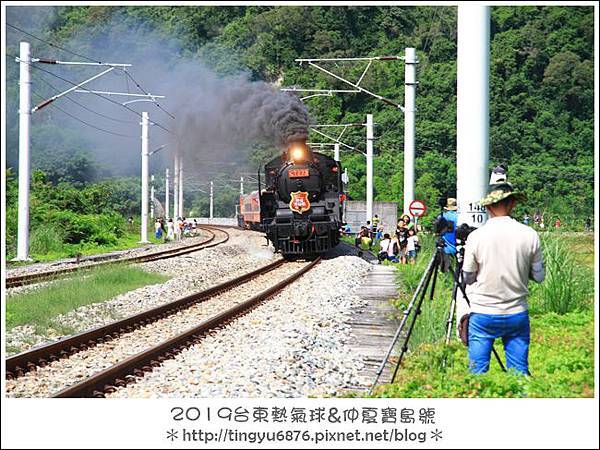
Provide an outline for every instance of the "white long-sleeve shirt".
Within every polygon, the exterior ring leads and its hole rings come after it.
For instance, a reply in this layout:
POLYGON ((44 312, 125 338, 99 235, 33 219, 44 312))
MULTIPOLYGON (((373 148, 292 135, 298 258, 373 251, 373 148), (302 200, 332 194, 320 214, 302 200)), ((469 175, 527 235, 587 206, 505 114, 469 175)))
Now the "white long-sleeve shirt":
POLYGON ((471 233, 466 243, 463 269, 467 283, 472 282, 466 289, 471 305, 471 312, 489 314, 515 314, 527 310, 528 282, 530 278, 539 283, 545 279, 542 251, 539 236, 532 228, 522 224, 508 216, 502 216, 489 219, 486 224, 471 233))

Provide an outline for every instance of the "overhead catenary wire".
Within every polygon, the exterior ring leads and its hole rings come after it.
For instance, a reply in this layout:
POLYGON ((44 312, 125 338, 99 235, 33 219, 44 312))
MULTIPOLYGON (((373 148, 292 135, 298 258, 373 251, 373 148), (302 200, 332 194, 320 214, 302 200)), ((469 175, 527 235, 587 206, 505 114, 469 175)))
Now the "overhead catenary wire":
MULTIPOLYGON (((113 135, 130 139, 139 139, 137 136, 126 135, 101 128, 91 124, 77 117, 63 109, 53 103, 49 104, 66 115, 83 124, 87 126, 102 132, 113 135)), ((35 91, 32 90, 32 93, 39 98, 43 100, 45 98, 35 91)))
MULTIPOLYGON (((78 53, 63 47, 57 45, 49 41, 24 30, 12 24, 6 23, 10 27, 44 43, 50 46, 87 60, 93 62, 101 64, 102 62, 97 59, 78 53)), ((126 76, 131 79, 140 90, 146 95, 151 96, 147 91, 142 88, 140 84, 136 81, 128 70, 122 69, 126 76)), ((155 105, 165 113, 175 120, 175 116, 165 109, 155 100, 154 101, 155 105)), ((127 80, 127 90, 129 93, 129 86, 127 80)))
POLYGON ((91 58, 90 57, 73 51, 57 45, 47 40, 35 35, 20 28, 7 22, 6 21, 6 25, 33 38, 46 44, 57 49, 61 50, 76 56, 89 60, 89 61, 101 64, 102 62, 97 59, 91 58))
MULTIPOLYGON (((69 100, 75 104, 88 111, 99 116, 115 122, 121 123, 132 124, 137 124, 137 122, 133 121, 115 118, 106 115, 99 112, 95 111, 88 107, 80 103, 72 98, 68 95, 63 97, 69 100)), ((44 83, 55 91, 58 92, 62 92, 57 87, 53 85, 42 77, 35 74, 31 74, 35 79, 40 81, 44 83)))
MULTIPOLYGON (((127 77, 131 79, 134 84, 146 95, 152 97, 147 91, 143 89, 139 83, 135 80, 128 70, 124 69, 123 70, 127 77)), ((163 108, 157 101, 153 99, 154 104, 161 110, 171 117, 173 119, 175 119, 175 116, 163 108)))
MULTIPOLYGON (((137 116, 141 119, 142 115, 133 109, 99 93, 80 87, 80 89, 87 91, 97 96, 128 110, 137 116)), ((56 78, 61 80, 74 86, 78 86, 78 84, 71 81, 50 71, 49 71, 38 66, 31 62, 26 63, 37 70, 44 72, 56 78)), ((176 135, 172 131, 168 129, 159 123, 153 120, 151 123, 157 126, 170 134, 176 135)), ((7 53, 6 55, 13 58, 18 59, 16 56, 7 53)))

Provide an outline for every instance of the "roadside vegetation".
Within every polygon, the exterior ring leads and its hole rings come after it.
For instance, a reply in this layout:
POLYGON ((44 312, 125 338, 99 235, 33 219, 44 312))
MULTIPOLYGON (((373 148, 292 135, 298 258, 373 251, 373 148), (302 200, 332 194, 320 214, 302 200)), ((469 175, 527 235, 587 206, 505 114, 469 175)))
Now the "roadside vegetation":
POLYGON ((6 328, 8 332, 16 326, 29 325, 35 327, 38 334, 46 334, 50 328, 64 334, 74 331, 67 326, 56 321, 56 317, 83 306, 108 300, 118 295, 147 285, 165 282, 169 277, 160 274, 147 272, 140 268, 132 266, 118 264, 98 268, 88 271, 81 272, 81 275, 73 278, 56 281, 47 286, 37 288, 6 297, 6 328))
MULTIPOLYGON (((542 240, 546 265, 546 279, 540 286, 530 282, 530 295, 529 299, 531 323, 530 369, 533 376, 529 378, 510 373, 504 374, 492 357, 490 373, 483 375, 472 375, 467 371, 467 349, 455 338, 449 347, 444 345, 445 323, 451 297, 452 279, 450 274, 440 274, 436 285, 435 296, 432 302, 426 298, 409 344, 410 352, 405 358, 394 384, 380 386, 373 395, 382 397, 594 397, 594 312, 593 235, 581 233, 567 236, 557 233, 543 233, 542 240), (575 243, 579 251, 572 251, 575 243)), ((407 305, 433 252, 434 241, 432 237, 422 235, 423 247, 415 266, 398 265, 398 278, 402 293, 396 304, 401 311, 407 305)), ((497 339, 495 347, 503 358, 501 341, 497 339)))
MULTIPOLYGON (((430 210, 420 223, 430 226, 438 198, 456 192, 456 6, 202 6, 164 6, 158 7, 78 5, 55 7, 7 7, 7 22, 60 46, 81 54, 111 61, 122 52, 124 40, 146 44, 126 48, 127 61, 154 64, 158 74, 181 63, 206 66, 220 76, 244 73, 254 79, 283 86, 340 87, 331 77, 296 63, 295 58, 403 55, 406 47, 416 47, 419 61, 416 129, 415 196, 426 203, 430 210), (148 61, 149 48, 157 55, 154 62, 148 61)), ((490 115, 490 166, 507 163, 511 180, 530 197, 528 205, 516 207, 518 217, 539 211, 549 229, 560 216, 562 228, 580 231, 594 210, 594 11, 593 6, 494 6, 491 10, 490 115)), ((31 212, 32 254, 38 259, 121 247, 126 219, 139 216, 139 151, 132 142, 99 134, 64 113, 86 119, 107 130, 120 131, 115 124, 91 115, 75 105, 61 101, 54 107, 45 108, 32 127, 32 169, 42 171, 45 181, 33 173, 31 212), (84 237, 70 232, 75 223, 84 237)), ((403 125, 399 111, 368 95, 332 96, 308 102, 313 123, 362 123, 370 112, 377 123, 374 166, 374 200, 401 202, 403 195, 403 125)), ((16 238, 16 181, 12 181, 18 165, 19 64, 6 64, 6 166, 13 169, 7 181, 7 257, 13 257, 16 238)), ((404 75, 401 62, 375 62, 362 81, 366 88, 398 102, 403 98, 404 75)), ((341 165, 349 171, 349 199, 365 199, 366 159, 358 152, 344 152, 341 165)), ((216 188, 214 206, 216 216, 231 217, 235 212, 237 188, 216 188)), ((256 145, 235 162, 238 169, 254 173, 273 151, 256 145)), ((184 203, 192 208, 190 215, 208 216, 209 200, 205 193, 185 191, 184 203)), ((334 70, 346 79, 359 79, 366 65, 353 62, 340 62, 334 70)), ((58 80, 39 72, 34 88, 44 99, 56 94, 51 85, 58 80)), ((364 150, 364 129, 350 126, 344 136, 345 142, 364 150)), ((19 54, 19 42, 28 36, 11 29, 6 32, 7 54, 19 54)), ((210 179, 236 179, 231 165, 210 165, 210 179)), ((155 155, 156 186, 164 186, 163 172, 168 152, 155 155)), ((135 74, 149 90, 158 85, 152 73, 135 74)), ((55 47, 53 57, 73 57, 55 47)), ((207 154, 207 161, 221 159, 219 154, 207 154)), ((119 117, 119 110, 111 108, 105 113, 119 117)), ((209 180, 198 174, 198 182, 209 180)))
MULTIPOLYGON (((108 180, 100 182, 87 184, 66 182, 53 183, 46 173, 37 170, 32 177, 30 200, 30 256, 35 261, 48 261, 80 255, 89 255, 124 249, 139 247, 140 227, 138 207, 139 187, 135 179, 108 180), (127 221, 131 216, 132 222, 127 221)), ((7 178, 6 201, 7 205, 6 252, 8 261, 16 255, 17 211, 18 184, 15 174, 9 169, 6 174, 7 178)), ((153 232, 149 231, 148 236, 151 242, 157 244, 163 242, 154 238, 153 232)))

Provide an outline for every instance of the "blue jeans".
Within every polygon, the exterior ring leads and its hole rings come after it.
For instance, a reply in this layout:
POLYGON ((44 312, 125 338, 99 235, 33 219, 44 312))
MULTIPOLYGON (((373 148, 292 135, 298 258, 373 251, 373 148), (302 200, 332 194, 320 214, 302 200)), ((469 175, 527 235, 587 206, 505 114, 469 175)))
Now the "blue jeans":
POLYGON ((508 369, 512 368, 524 374, 529 374, 528 367, 528 355, 530 339, 530 327, 528 311, 515 314, 497 315, 474 313, 470 314, 469 329, 469 343, 468 350, 470 372, 478 374, 488 372, 490 362, 491 350, 495 338, 502 337, 506 356, 506 365, 508 369))

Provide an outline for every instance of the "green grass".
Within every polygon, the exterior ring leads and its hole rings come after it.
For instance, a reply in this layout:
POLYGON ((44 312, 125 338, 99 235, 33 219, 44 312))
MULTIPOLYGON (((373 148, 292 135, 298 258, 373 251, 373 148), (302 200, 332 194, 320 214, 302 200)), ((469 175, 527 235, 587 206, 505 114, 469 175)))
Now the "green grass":
POLYGON ((573 311, 588 309, 592 306, 593 292, 593 273, 591 268, 579 261, 586 261, 583 257, 577 258, 572 250, 573 246, 569 241, 559 236, 544 236, 542 242, 546 273, 545 281, 539 285, 531 282, 530 297, 531 312, 536 313, 554 312, 561 314, 573 311))
MULTIPOLYGON (((594 234, 590 232, 584 233, 583 231, 578 233, 566 233, 553 235, 558 238, 568 247, 570 252, 575 259, 577 263, 593 269, 594 261, 594 234)), ((542 239, 544 239, 546 235, 542 234, 542 239)))
MULTIPOLYGON (((594 294, 593 257, 593 240, 584 235, 566 237, 556 234, 542 236, 547 278, 541 286, 531 283, 529 300, 531 320, 530 370, 534 376, 529 378, 510 373, 505 375, 492 360, 490 372, 484 375, 471 375, 467 369, 468 362, 466 348, 455 338, 449 347, 444 345, 445 321, 451 296, 452 279, 450 274, 439 274, 433 303, 426 298, 411 339, 409 353, 405 358, 395 383, 378 388, 374 396, 392 397, 592 397, 594 390, 594 322, 593 299, 594 294)), ((422 275, 433 251, 433 239, 422 235, 423 249, 416 265, 397 265, 400 295, 395 305, 402 311, 408 302, 422 275)), ((501 340, 495 346, 503 357, 501 340)))
POLYGON ((168 277, 158 274, 146 272, 137 267, 120 265, 112 265, 84 272, 75 278, 57 281, 49 286, 7 297, 6 302, 6 327, 8 331, 18 325, 32 325, 38 330, 46 330, 52 328, 64 333, 70 331, 54 321, 57 316, 73 310, 81 306, 104 301, 123 293, 146 285, 160 283, 166 281, 168 277))
MULTIPOLYGON (((530 348, 530 370, 533 377, 524 377, 514 373, 503 374, 495 360, 491 362, 490 372, 483 375, 473 375, 468 372, 466 348, 456 340, 448 348, 441 342, 421 345, 418 350, 405 359, 394 384, 381 386, 374 394, 379 397, 538 397, 552 398, 573 397, 594 397, 594 335, 593 314, 589 312, 575 312, 562 315, 551 313, 532 317, 532 340, 530 348), (444 357, 447 362, 443 366, 444 357)), ((502 345, 495 346, 503 358, 502 345)))
MULTIPOLYGON (((144 246, 139 243, 140 237, 139 227, 130 227, 113 245, 100 245, 96 243, 83 242, 78 244, 72 244, 64 243, 59 230, 52 226, 36 228, 31 232, 30 251, 30 256, 33 262, 48 262, 66 258, 74 257, 78 255, 87 256, 119 250, 124 250, 144 246)), ((148 240, 154 244, 159 244, 163 243, 163 239, 155 239, 154 232, 149 230, 148 235, 148 240)), ((26 265, 32 263, 10 262, 9 267, 14 267, 26 265)), ((10 261, 16 254, 9 252, 7 254, 7 261, 10 261)))
MULTIPOLYGON (((423 302, 422 311, 416 322, 410 341, 411 348, 415 348, 421 344, 435 342, 445 336, 445 322, 447 317, 452 291, 452 274, 438 272, 435 287, 433 300, 430 300, 430 287, 427 292, 423 302)), ((422 248, 414 265, 408 264, 392 264, 397 267, 397 281, 400 287, 400 295, 395 304, 398 309, 403 311, 410 301, 421 279, 423 274, 433 255, 435 239, 430 235, 420 234, 422 248)))

